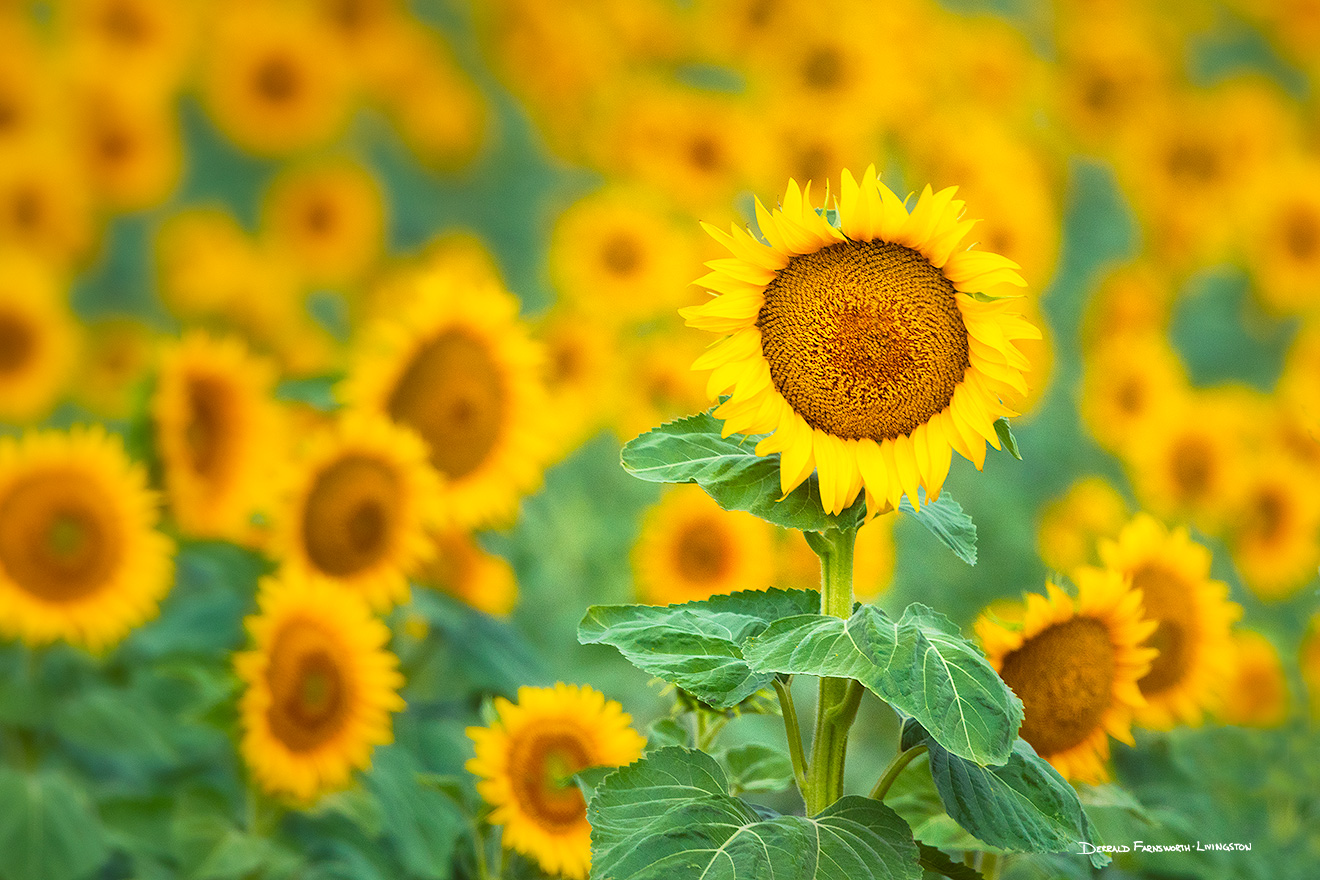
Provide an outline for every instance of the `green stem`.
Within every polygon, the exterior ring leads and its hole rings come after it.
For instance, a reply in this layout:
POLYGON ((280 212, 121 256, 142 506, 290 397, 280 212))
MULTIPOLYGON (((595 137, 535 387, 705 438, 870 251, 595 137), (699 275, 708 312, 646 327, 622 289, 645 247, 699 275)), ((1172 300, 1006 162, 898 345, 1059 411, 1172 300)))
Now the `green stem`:
POLYGON ((800 724, 793 699, 789 682, 781 681, 777 676, 773 683, 778 696, 796 782, 800 793, 805 795, 806 787, 807 769, 800 724))
MULTIPOLYGON (((842 796, 848 732, 855 718, 861 695, 861 686, 851 679, 821 678, 815 732, 805 794, 808 815, 816 815, 842 796)), ((818 543, 822 567, 821 614, 846 619, 851 616, 853 603, 852 578, 856 526, 826 531, 818 543)))
POLYGON ((888 792, 899 775, 913 760, 928 751, 927 745, 919 744, 902 752, 895 757, 869 796, 873 799, 883 801, 888 792))

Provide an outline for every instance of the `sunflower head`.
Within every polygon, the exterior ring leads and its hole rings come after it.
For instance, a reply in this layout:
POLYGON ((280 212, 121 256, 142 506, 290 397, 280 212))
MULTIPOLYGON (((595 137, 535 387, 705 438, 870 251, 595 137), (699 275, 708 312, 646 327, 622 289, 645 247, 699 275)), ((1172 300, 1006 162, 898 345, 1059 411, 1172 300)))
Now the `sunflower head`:
POLYGON ((536 860, 547 873, 585 880, 590 868, 590 833, 585 801, 571 776, 586 767, 626 765, 640 757, 646 741, 629 726, 631 720, 617 701, 610 701, 589 686, 558 684, 552 688, 520 687, 516 705, 501 697, 495 700, 496 721, 487 728, 469 728, 467 732, 475 744, 475 757, 467 763, 467 770, 478 777, 477 788, 483 799, 494 808, 489 821, 504 827, 503 844, 536 860))
POLYGON ((781 486, 786 493, 817 471, 825 509, 838 514, 864 489, 871 513, 897 506, 904 493, 916 505, 920 487, 934 498, 944 483, 953 449, 982 467, 986 441, 999 448, 993 421, 1015 413, 1005 403, 1025 395, 1027 361, 1013 341, 1040 338, 1040 332, 1017 314, 1010 302, 970 296, 1005 283, 1023 285, 1014 263, 998 255, 957 247, 975 222, 962 218, 963 201, 954 199, 955 187, 934 194, 928 186, 911 210, 867 169, 860 183, 844 170, 835 226, 791 180, 782 206, 771 211, 756 203, 762 242, 748 231, 733 228, 729 234, 707 227, 735 256, 706 264, 713 270, 697 282, 716 295, 705 304, 682 310, 690 326, 728 335, 695 362, 695 369, 710 370, 707 394, 730 396, 714 413, 725 422, 724 433, 772 433, 757 445, 757 454, 781 453, 781 486))
POLYGON ((986 615, 977 621, 976 630, 992 666, 1023 701, 1025 715, 1020 735, 1066 778, 1095 782, 1104 780, 1109 734, 1129 744, 1132 712, 1144 702, 1135 682, 1147 671, 1156 651, 1140 645, 1155 626, 1141 618, 1140 595, 1115 573, 1083 567, 1073 573, 1079 591, 1076 601, 1052 584, 1047 585, 1047 596, 1028 594, 1020 623, 1010 626, 986 615))
POLYGON ((1277 727, 1286 721, 1291 707, 1291 693, 1278 650, 1266 636, 1252 631, 1242 630, 1234 633, 1231 648, 1234 663, 1224 682, 1223 700, 1216 714, 1224 723, 1254 727, 1277 727))

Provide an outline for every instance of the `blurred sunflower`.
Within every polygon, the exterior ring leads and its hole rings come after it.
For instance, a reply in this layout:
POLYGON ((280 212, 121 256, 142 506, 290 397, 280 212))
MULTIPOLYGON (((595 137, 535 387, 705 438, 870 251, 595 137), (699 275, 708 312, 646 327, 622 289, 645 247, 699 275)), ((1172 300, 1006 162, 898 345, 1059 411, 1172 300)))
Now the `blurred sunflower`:
POLYGON ((757 202, 759 226, 769 245, 734 227, 730 236, 706 226, 736 256, 707 264, 715 270, 697 282, 718 295, 705 304, 681 311, 692 327, 729 335, 695 362, 694 369, 709 370, 708 396, 731 395, 716 411, 727 433, 775 433, 757 443, 757 455, 781 452, 781 485, 786 493, 818 471, 824 509, 837 513, 849 505, 864 488, 870 513, 897 506, 902 495, 919 505, 918 487, 935 497, 944 483, 954 449, 982 468, 986 441, 999 448, 993 421, 1015 413, 1004 402, 1025 395, 1027 363, 1012 341, 1040 337, 1040 331, 1019 317, 1012 300, 980 300, 968 295, 1005 283, 1024 284, 1011 261, 995 254, 955 249, 974 222, 960 219, 963 207, 951 188, 934 195, 928 186, 911 211, 867 169, 860 186, 846 170, 843 174, 838 228, 813 210, 792 181, 782 207, 770 212, 757 202))
POLYGON ((372 748, 392 742, 391 713, 405 708, 398 692, 403 683, 396 657, 386 647, 391 632, 359 599, 320 582, 288 574, 263 580, 258 598, 259 614, 246 619, 254 648, 235 655, 234 666, 245 687, 239 703, 242 732, 240 750, 254 778, 265 791, 306 804, 323 793, 348 786, 353 769, 368 769, 372 748))
POLYGON ((565 454, 597 433, 608 421, 608 408, 616 393, 615 389, 620 383, 619 360, 610 343, 610 334, 595 314, 555 309, 543 318, 536 331, 545 349, 546 385, 552 411, 561 414, 554 424, 546 428, 558 436, 557 449, 565 454))
POLYGON ((1115 269, 1106 276, 1091 298, 1082 325, 1083 349, 1089 353, 1105 348, 1109 337, 1120 336, 1158 336, 1164 333, 1167 326, 1170 308, 1175 292, 1175 285, 1162 268, 1146 260, 1138 260, 1115 269))
POLYGON ((51 65, 31 27, 18 15, 0 16, 0 148, 6 149, 32 139, 34 135, 53 124, 59 102, 51 65))
POLYGON ((645 335, 629 337, 621 347, 621 375, 628 377, 628 382, 615 388, 616 398, 609 410, 620 438, 629 439, 665 422, 709 407, 701 379, 692 372, 691 365, 703 350, 703 340, 678 328, 663 326, 645 335))
POLYGON ((1291 695, 1278 650, 1270 640, 1263 635, 1252 631, 1240 630, 1233 633, 1230 649, 1234 659, 1223 685, 1224 696, 1216 715, 1224 723, 1241 726, 1266 728, 1280 726, 1286 721, 1291 705, 1291 695))
POLYGON ((107 88, 101 85, 82 89, 78 102, 78 148, 83 158, 89 184, 98 197, 114 211, 134 211, 155 206, 167 199, 178 183, 182 168, 183 152, 176 115, 171 107, 157 97, 140 95, 123 88, 107 88))
POLYGON ((362 341, 342 393, 349 406, 386 415, 400 425, 414 429, 427 444, 431 463, 445 479, 438 497, 448 523, 460 527, 477 527, 513 521, 521 496, 539 486, 552 443, 543 428, 547 418, 541 351, 517 316, 519 301, 491 282, 482 283, 433 270, 415 279, 416 298, 395 317, 380 320, 362 341))
POLYGON ((72 58, 77 77, 86 81, 109 77, 164 96, 180 83, 192 58, 200 17, 196 0, 70 0, 59 4, 56 10, 62 41, 72 58))
POLYGON ((1132 745, 1131 716, 1144 702, 1136 682, 1148 670, 1155 651, 1141 645, 1156 625, 1140 617, 1141 597, 1117 574, 1084 567, 1073 572, 1078 591, 1076 602, 1053 584, 1047 584, 1048 597, 1029 593, 1020 622, 1009 626, 986 615, 979 618, 974 627, 991 664, 1023 702, 1025 717, 1019 734, 1066 779, 1093 782, 1105 781, 1110 736, 1132 745))
POLYGON ((54 271, 42 262, 15 252, 0 253, 0 420, 22 424, 39 420, 48 414, 68 384, 78 348, 78 329, 64 301, 65 295, 54 271))
POLYGON ((153 329, 133 318, 112 316, 90 322, 85 329, 83 346, 78 368, 78 380, 70 389, 80 405, 104 419, 126 419, 139 402, 139 394, 154 362, 156 353, 156 338, 153 329))
POLYGON ((698 486, 684 485, 670 488, 659 503, 646 513, 633 554, 633 568, 639 600, 650 605, 668 605, 706 599, 715 595, 770 587, 774 572, 773 529, 763 520, 744 512, 724 510, 698 486))
POLYGON ((237 277, 249 261, 253 243, 228 209, 216 206, 192 206, 169 217, 157 229, 153 246, 160 296, 165 306, 175 317, 187 321, 213 317, 226 311, 232 299, 237 277))
POLYGON ((572 775, 588 767, 614 767, 628 764, 641 757, 646 740, 630 727, 631 718, 616 701, 607 701, 602 694, 589 687, 558 683, 552 688, 519 687, 517 704, 498 696, 494 702, 496 718, 488 728, 471 727, 466 730, 475 745, 475 757, 467 762, 466 769, 478 778, 477 791, 493 809, 489 822, 503 827, 502 845, 531 857, 548 874, 584 880, 590 871, 591 833, 585 801, 572 775))
POLYGON ((419 583, 436 588, 487 614, 501 616, 511 613, 518 600, 518 584, 515 572, 507 560, 489 553, 482 549, 471 534, 460 530, 448 529, 433 534, 436 550, 434 556, 421 566, 416 578, 419 583))
POLYGON ((180 530, 189 535, 251 541, 251 516, 270 502, 271 480, 279 463, 284 443, 279 416, 273 397, 275 374, 269 362, 252 355, 241 342, 231 337, 213 337, 195 330, 162 353, 156 386, 150 405, 167 498, 180 530))
POLYGON ((1161 423, 1170 411, 1180 406, 1186 394, 1187 378, 1182 364, 1165 337, 1158 333, 1133 333, 1105 336, 1084 353, 1079 409, 1082 420, 1099 445, 1110 451, 1125 451, 1153 422, 1161 423))
POLYGON ((385 239, 385 209, 380 184, 368 169, 352 161, 341 160, 298 166, 285 172, 274 182, 266 195, 263 214, 263 230, 268 243, 290 257, 306 280, 313 285, 340 287, 358 279, 379 257, 385 239))
MULTIPOLYGON (((893 576, 895 564, 895 551, 893 533, 894 517, 880 517, 870 521, 858 530, 854 549, 853 574, 854 595, 860 602, 874 602, 889 586, 893 576)), ((819 558, 807 543, 802 533, 791 529, 777 530, 775 585, 787 588, 808 589, 820 589, 822 577, 819 558)))
POLYGON ((1072 484, 1064 495, 1042 508, 1037 534, 1037 546, 1041 558, 1050 569, 1060 572, 1069 571, 1083 565, 1095 564, 1100 560, 1095 546, 1098 539, 1116 537, 1129 518, 1127 502, 1109 482, 1101 477, 1094 476, 1081 479, 1072 484))
POLYGON ((34 646, 60 639, 100 652, 118 641, 131 629, 157 614, 158 603, 172 586, 172 542, 156 531, 157 501, 148 487, 144 470, 129 460, 120 441, 99 427, 25 434, 24 438, 0 437, 0 631, 34 646))
POLYGON ((85 255, 94 237, 92 218, 84 173, 68 144, 38 138, 6 152, 0 158, 0 243, 60 265, 72 264, 85 255))
POLYGON ((1260 598, 1276 601, 1288 598, 1314 579, 1320 564, 1320 497, 1316 493, 1316 476, 1281 450, 1273 449, 1260 452, 1244 466, 1242 491, 1228 524, 1228 541, 1234 562, 1245 584, 1260 598))
POLYGON ((435 552, 427 529, 435 523, 441 481, 429 464, 426 446, 413 432, 376 415, 361 417, 350 414, 342 418, 333 430, 314 436, 292 466, 287 501, 279 517, 277 552, 284 566, 302 577, 320 577, 359 595, 378 613, 408 599, 408 575, 435 552))
POLYGON ((1100 541, 1099 551, 1105 567, 1121 578, 1130 578, 1133 590, 1140 594, 1143 617, 1157 625, 1144 644, 1159 651, 1138 684, 1146 703, 1135 713, 1138 724, 1153 729, 1168 729, 1179 723, 1199 725, 1204 711, 1217 703, 1219 687, 1232 670, 1230 627, 1243 610, 1228 599, 1228 585, 1210 578, 1211 551, 1192 541, 1185 527, 1170 531, 1148 514, 1140 513, 1114 539, 1100 541))
POLYGON ((1272 171, 1264 192, 1259 199, 1253 200, 1247 239, 1251 270, 1256 281, 1253 290, 1266 305, 1276 312, 1293 313, 1313 312, 1320 308, 1320 161, 1312 160, 1278 164, 1272 171))
POLYGON ((350 103, 349 78, 333 38, 309 13, 296 14, 291 7, 262 4, 237 4, 225 7, 212 32, 202 75, 203 98, 217 126, 234 142, 245 149, 264 155, 281 155, 322 144, 332 138, 346 121, 350 103))

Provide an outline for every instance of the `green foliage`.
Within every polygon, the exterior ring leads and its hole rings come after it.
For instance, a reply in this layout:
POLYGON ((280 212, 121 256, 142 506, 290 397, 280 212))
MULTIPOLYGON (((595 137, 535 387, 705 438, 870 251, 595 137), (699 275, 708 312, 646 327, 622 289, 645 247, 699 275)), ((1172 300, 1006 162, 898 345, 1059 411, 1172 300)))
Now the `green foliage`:
MULTIPOLYGON (((930 772, 948 814, 972 835, 992 846, 1019 852, 1078 852, 1080 842, 1095 842, 1091 824, 1073 788, 1023 740, 1017 739, 1006 762, 998 766, 984 767, 946 751, 921 725, 909 720, 903 730, 902 748, 906 749, 924 743, 929 749, 930 772)), ((1097 853, 1090 859, 1098 868, 1108 863, 1108 857, 1097 853)))
POLYGON ((726 750, 720 755, 721 763, 728 772, 731 789, 734 793, 780 791, 795 785, 794 772, 790 758, 781 751, 758 743, 750 743, 726 750))
POLYGON ((275 391, 276 399, 292 403, 301 403, 321 412, 332 412, 340 407, 335 390, 336 386, 344 377, 339 374, 328 375, 286 379, 280 382, 275 391))
POLYGON ((87 876, 105 860, 107 851, 99 822, 88 800, 71 779, 59 772, 48 771, 26 774, 7 768, 0 768, 0 874, 7 880, 77 880, 87 876))
POLYGON ((1012 432, 1009 422, 1006 418, 1001 417, 994 422, 994 428, 1004 450, 1013 456, 1017 460, 1021 461, 1022 457, 1015 437, 1012 432))
POLYGON ((901 498, 899 510, 915 519, 950 549, 962 560, 970 565, 975 565, 977 561, 977 531, 974 523, 947 491, 941 492, 939 498, 932 502, 926 502, 924 490, 919 489, 918 494, 923 503, 919 511, 915 508, 907 497, 901 498))
POLYGON ((984 880, 983 875, 971 867, 961 863, 956 863, 945 853, 939 849, 917 840, 919 855, 919 863, 923 870, 934 873, 952 880, 984 880))
POLYGON ((815 880, 818 876, 866 880, 919 880, 918 852, 906 824, 893 811, 878 802, 858 797, 845 797, 814 818, 766 815, 731 795, 726 775, 715 760, 704 753, 668 747, 606 777, 589 806, 592 834, 593 877, 599 880, 669 880, 674 877, 704 877, 710 880, 758 880, 769 876, 782 880, 815 880))
POLYGON ((742 644, 780 618, 800 615, 819 607, 820 599, 816 592, 772 589, 764 591, 746 591, 702 601, 664 607, 631 605, 591 606, 579 626, 578 639, 582 644, 608 644, 617 648, 634 666, 684 689, 715 708, 730 708, 770 684, 775 674, 754 670, 743 657, 742 644))
POLYGON ((744 645, 744 653, 752 668, 761 672, 855 679, 900 711, 928 726, 933 738, 949 752, 978 764, 993 764, 1008 761, 1022 718, 1022 704, 971 643, 944 616, 921 604, 913 604, 896 623, 874 606, 860 606, 848 620, 815 614, 780 619, 744 645))
POLYGON ((409 874, 429 880, 440 880, 449 876, 455 846, 465 827, 465 821, 454 801, 436 789, 418 785, 419 765, 402 749, 396 746, 377 750, 373 758, 373 767, 368 779, 368 787, 379 803, 385 834, 409 874))

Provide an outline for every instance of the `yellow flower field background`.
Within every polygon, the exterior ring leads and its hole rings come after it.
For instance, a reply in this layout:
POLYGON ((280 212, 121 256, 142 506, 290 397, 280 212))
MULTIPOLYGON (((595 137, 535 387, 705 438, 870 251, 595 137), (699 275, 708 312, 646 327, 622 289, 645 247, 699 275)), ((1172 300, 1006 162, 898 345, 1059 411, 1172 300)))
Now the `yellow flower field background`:
MULTIPOLYGON (((1099 869, 1076 851, 998 856, 944 814, 922 765, 901 774, 887 798, 923 841, 1006 878, 1311 878, 1320 846, 1320 6, 1300 0, 1054 0, 896 0, 0 0, 0 880, 588 877, 591 833, 573 775, 589 765, 618 766, 686 737, 786 764, 773 692, 762 692, 719 719, 603 646, 578 644, 578 623, 592 604, 678 604, 742 590, 820 588, 819 561, 803 535, 720 505, 694 484, 657 488, 620 466, 622 444, 657 425, 732 401, 717 417, 763 430, 766 411, 737 367, 737 300, 775 274, 762 266, 776 231, 850 223, 882 183, 918 222, 956 195, 977 223, 949 241, 1011 260, 976 267, 984 296, 959 308, 977 328, 982 416, 1008 409, 1021 460, 995 449, 975 465, 953 426, 946 491, 976 523, 975 566, 962 561, 906 512, 878 516, 857 533, 855 596, 896 615, 916 601, 947 614, 1028 706, 1022 738, 1074 785, 1103 844, 1251 843, 1251 851, 1123 852, 1099 869), (1086 639, 1113 640, 1105 669, 1085 664, 1086 639)), ((851 734, 847 791, 868 792, 900 736, 896 713, 867 696, 851 734)), ((864 498, 940 493, 926 450, 908 448, 864 498)), ((784 812, 802 811, 791 772, 747 797, 784 812)), ((834 473, 819 453, 796 461, 799 481, 834 473)), ((824 504, 843 510, 863 486, 864 469, 824 504)))

